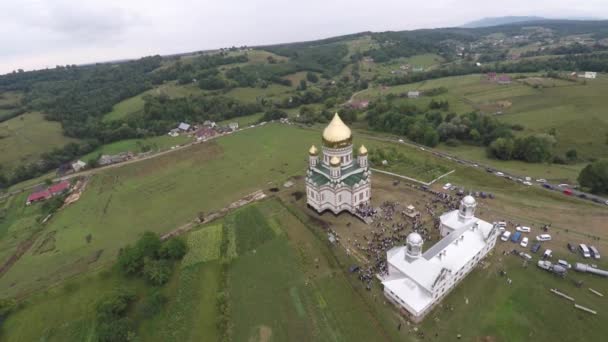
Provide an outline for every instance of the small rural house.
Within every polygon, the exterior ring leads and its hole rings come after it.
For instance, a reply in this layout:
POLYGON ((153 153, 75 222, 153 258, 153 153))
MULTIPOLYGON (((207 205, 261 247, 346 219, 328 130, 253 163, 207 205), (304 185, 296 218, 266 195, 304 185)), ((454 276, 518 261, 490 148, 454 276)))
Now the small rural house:
POLYGON ((597 76, 597 72, 585 72, 584 74, 578 76, 588 79, 595 79, 597 76))
POLYGON ((186 131, 190 130, 191 126, 192 125, 183 122, 178 125, 178 129, 181 131, 186 131))
POLYGON ((66 192, 70 189, 70 182, 66 180, 53 185, 45 189, 37 191, 29 195, 26 201, 26 205, 29 205, 35 202, 43 201, 51 198, 54 196, 62 194, 66 192))
POLYGON ((408 91, 407 96, 409 98, 418 98, 420 95, 420 91, 408 91))
POLYGON ((74 171, 74 172, 78 172, 88 165, 84 162, 80 160, 77 161, 71 164, 71 166, 74 171))

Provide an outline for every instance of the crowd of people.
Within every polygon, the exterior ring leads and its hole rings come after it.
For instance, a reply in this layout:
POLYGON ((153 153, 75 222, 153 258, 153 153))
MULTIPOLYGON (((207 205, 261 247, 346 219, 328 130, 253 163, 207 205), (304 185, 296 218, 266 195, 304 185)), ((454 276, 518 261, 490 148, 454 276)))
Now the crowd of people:
POLYGON ((460 201, 459 196, 435 191, 427 188, 423 190, 433 195, 424 203, 416 203, 424 206, 426 212, 431 219, 431 225, 428 219, 425 221, 422 214, 418 213, 413 217, 406 211, 406 207, 397 202, 386 201, 376 208, 369 206, 363 206, 357 209, 357 214, 362 217, 372 219, 371 227, 373 227, 371 234, 363 235, 363 240, 347 241, 369 258, 369 263, 359 269, 359 279, 367 284, 367 288, 371 290, 371 282, 376 275, 384 276, 388 274, 386 258, 386 252, 394 247, 403 245, 410 232, 418 232, 425 241, 434 241, 432 231, 439 228, 439 216, 447 211, 457 209, 460 201))

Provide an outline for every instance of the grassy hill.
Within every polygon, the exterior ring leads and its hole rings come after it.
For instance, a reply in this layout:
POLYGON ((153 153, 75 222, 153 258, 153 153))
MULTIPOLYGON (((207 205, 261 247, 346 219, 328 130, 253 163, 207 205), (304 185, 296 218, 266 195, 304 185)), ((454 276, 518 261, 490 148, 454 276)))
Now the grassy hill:
POLYGON ((68 143, 76 140, 64 136, 61 127, 60 123, 45 120, 43 114, 38 112, 30 112, 0 123, 0 164, 10 169, 21 163, 35 161, 42 153, 47 152, 56 147, 60 147, 68 143))
MULTIPOLYGON (((26 193, 2 201, 5 217, 0 222, 0 255, 4 261, 26 240, 34 239, 33 246, 0 280, 0 292, 5 296, 30 294, 27 304, 4 323, 1 334, 3 340, 82 340, 94 336, 93 306, 97 298, 121 284, 145 296, 146 290, 140 281, 122 278, 109 268, 119 249, 134 241, 145 231, 166 232, 191 221, 201 212, 207 213, 217 210, 255 190, 279 187, 290 177, 301 176, 305 169, 307 145, 319 142, 319 130, 269 124, 188 148, 157 158, 105 171, 93 177, 80 201, 61 211, 45 226, 39 225, 40 205, 24 206, 26 193), (70 310, 63 310, 47 320, 42 320, 58 303, 71 303, 70 310), (50 286, 51 290, 44 292, 35 291, 50 286), (35 327, 25 323, 36 319, 35 327)), ((316 221, 303 214, 300 204, 280 205, 273 201, 243 208, 189 236, 190 253, 163 292, 168 299, 161 312, 150 318, 139 316, 137 308, 129 316, 139 324, 138 334, 146 341, 215 339, 221 332, 214 330, 217 315, 215 300, 222 274, 226 277, 233 323, 232 335, 236 341, 269 336, 281 340, 295 336, 302 340, 316 340, 328 337, 333 340, 411 340, 413 336, 395 329, 399 321, 391 308, 374 299, 377 291, 367 294, 358 280, 343 271, 354 261, 338 250, 326 248, 325 238, 316 221), (217 248, 221 235, 229 239, 228 249, 217 248)), ((427 320, 422 329, 452 335, 480 336, 488 334, 504 338, 521 336, 511 328, 528 328, 553 314, 525 310, 528 304, 554 300, 541 284, 554 284, 546 274, 518 269, 519 261, 502 262, 498 253, 492 260, 493 269, 506 266, 517 285, 505 288, 504 278, 479 270, 447 299, 458 309, 454 313, 437 310, 439 321, 427 320), (504 295, 515 307, 490 304, 462 306, 462 296, 472 297, 480 292, 492 297, 504 295), (524 316, 521 320, 497 329, 492 320, 479 319, 500 313, 506 317, 524 316), (523 296, 524 277, 534 277, 538 282, 532 293, 537 297, 523 296), (476 318, 483 324, 474 327, 465 322, 476 318)), ((502 204, 483 209, 495 217, 522 217, 526 221, 534 217, 541 222, 553 221, 557 230, 564 225, 578 231, 592 228, 575 226, 583 216, 589 222, 600 222, 605 215, 604 208, 564 197, 560 194, 514 184, 474 168, 469 168, 434 157, 430 154, 403 145, 378 141, 366 136, 355 136, 355 144, 365 143, 370 149, 391 146, 405 152, 412 162, 395 171, 414 177, 424 177, 424 170, 443 168, 456 170, 444 181, 494 192, 502 204)), ((586 275, 585 281, 601 290, 601 280, 586 275)), ((560 331, 552 331, 540 336, 556 337, 560 331)), ((577 295, 587 303, 592 297, 577 295)), ((291 198, 289 190, 281 197, 291 198)))

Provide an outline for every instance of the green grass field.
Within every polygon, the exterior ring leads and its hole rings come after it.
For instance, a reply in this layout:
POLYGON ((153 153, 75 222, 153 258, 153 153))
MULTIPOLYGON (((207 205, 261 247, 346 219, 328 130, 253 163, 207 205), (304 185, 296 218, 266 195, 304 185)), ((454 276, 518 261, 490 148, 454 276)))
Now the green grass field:
POLYGON ((232 122, 236 122, 238 123, 240 128, 246 127, 256 123, 263 117, 264 113, 257 113, 255 114, 249 115, 247 116, 237 117, 219 122, 217 124, 221 126, 226 126, 230 123, 232 122))
POLYGON ((167 135, 138 139, 131 139, 123 140, 101 146, 88 154, 81 157, 81 159, 86 161, 96 157, 101 154, 107 154, 111 155, 129 151, 136 153, 144 152, 145 147, 149 149, 149 151, 155 152, 167 150, 172 147, 177 145, 181 145, 192 141, 194 139, 183 134, 176 137, 172 137, 167 135))
POLYGON ((0 123, 9 117, 10 117, 14 110, 18 108, 21 104, 23 98, 23 94, 19 92, 9 91, 11 92, 0 92, 0 123))
MULTIPOLYGON (((86 339, 92 336, 91 296, 106 292, 118 280, 98 281, 88 270, 109 267, 119 248, 134 241, 145 230, 165 232, 192 220, 201 211, 210 213, 255 190, 279 186, 289 177, 302 174, 305 170, 307 146, 319 142, 319 131, 275 124, 269 124, 157 158, 106 171, 94 176, 80 201, 58 213, 37 237, 32 250, 24 255, 0 280, 0 292, 4 297, 21 294, 64 281, 74 275, 83 274, 72 280, 76 290, 62 292, 62 285, 34 295, 23 309, 9 319, 3 327, 3 340, 55 340, 86 339), (47 314, 58 303, 74 303, 72 308, 48 321, 38 319, 35 328, 28 330, 25 322, 47 314), (51 251, 34 253, 50 232, 54 232, 51 251), (91 261, 98 251, 103 251, 99 260, 91 261), (84 237, 93 235, 89 244, 84 237), (68 325, 58 324, 65 321, 73 322, 68 325)), ((396 330, 397 318, 390 306, 383 305, 363 289, 361 283, 342 272, 354 261, 341 255, 339 263, 325 244, 325 235, 301 212, 295 216, 297 209, 270 200, 242 208, 223 219, 193 232, 187 239, 192 250, 164 290, 169 299, 161 314, 141 322, 138 334, 146 341, 216 340, 220 333, 214 321, 217 317, 216 294, 221 283, 224 261, 229 263, 226 273, 231 310, 233 340, 412 340, 413 336, 396 330), (218 258, 219 226, 229 242, 225 254, 218 258)), ((550 313, 523 310, 529 305, 539 305, 553 298, 549 295, 529 297, 522 295, 523 289, 515 286, 503 290, 502 279, 492 273, 476 271, 447 300, 462 303, 462 292, 510 298, 516 309, 500 304, 457 306, 462 315, 437 310, 440 321, 427 320, 421 328, 446 334, 479 337, 497 329, 489 317, 504 315, 506 320, 522 314, 524 327, 552 317, 550 313), (479 327, 462 329, 473 320, 483 322, 479 327)), ((355 132, 355 144, 364 143, 370 148, 391 145, 405 152, 413 162, 457 170, 444 181, 474 189, 494 192, 502 203, 527 211, 546 212, 549 221, 554 212, 591 217, 604 208, 564 197, 560 194, 514 184, 480 170, 438 159, 420 150, 359 136, 355 132)), ((40 206, 24 207, 26 193, 0 203, 7 216, 0 224, 2 259, 13 253, 18 244, 40 228, 35 222, 40 206)), ((560 286, 537 272, 536 296, 543 291, 539 286, 560 286)), ((508 326, 492 334, 502 340, 522 336, 510 332, 508 326)), ((583 277, 601 292, 603 282, 583 277)), ((512 278, 523 286, 524 281, 514 269, 512 278)), ((559 336, 559 332, 536 332, 544 337, 559 336)), ((583 303, 592 306, 591 297, 579 295, 583 303)))
MULTIPOLYGON (((455 148, 439 147, 457 155, 468 158, 473 157, 481 163, 494 165, 498 168, 519 173, 526 173, 539 178, 554 178, 574 180, 589 158, 608 158, 607 140, 608 134, 608 115, 604 109, 606 101, 603 95, 608 88, 608 77, 602 76, 584 83, 549 79, 533 75, 509 85, 500 85, 486 81, 482 75, 469 75, 425 81, 418 83, 390 87, 384 90, 376 86, 358 94, 357 98, 373 98, 390 94, 402 94, 410 90, 422 90, 443 87, 448 88, 448 92, 432 98, 449 101, 451 111, 461 114, 476 110, 491 114, 501 112, 497 117, 503 122, 523 125, 525 130, 516 134, 523 135, 548 132, 555 128, 557 140, 556 153, 562 155, 571 148, 577 149, 580 160, 578 164, 569 166, 553 165, 529 165, 524 163, 491 161, 486 158, 483 149, 466 146, 455 148), (541 87, 535 88, 536 83, 541 87)), ((400 100, 424 108, 431 99, 423 97, 418 99, 406 99, 400 100)))
POLYGON ((171 98, 176 98, 201 95, 204 95, 206 92, 199 88, 196 84, 180 85, 176 84, 176 82, 169 82, 122 101, 115 105, 114 106, 112 111, 104 115, 104 120, 109 121, 123 119, 131 115, 135 115, 143 112, 145 103, 144 98, 146 95, 155 96, 165 95, 171 98))
MULTIPOLYGON (((99 264, 113 260, 119 248, 114 241, 132 242, 145 230, 166 232, 192 220, 201 211, 207 212, 216 210, 256 190, 270 188, 272 184, 281 184, 289 177, 302 174, 306 166, 306 151, 310 145, 320 143, 319 130, 306 130, 291 126, 270 124, 265 126, 248 130, 160 157, 106 171, 93 177, 80 201, 56 215, 44 231, 55 231, 55 251, 37 255, 25 254, 0 281, 0 289, 9 295, 31 290, 51 283, 99 264), (99 251, 103 251, 98 261, 88 263, 99 251), (84 240, 87 234, 94 236, 90 244, 84 240)), ((429 181, 428 175, 418 175, 421 164, 427 170, 437 169, 445 163, 425 154, 413 153, 409 157, 412 161, 411 165, 398 171, 429 181)), ((386 146, 381 142, 355 138, 356 144, 363 143, 370 148, 386 146)), ((6 229, 20 231, 20 226, 9 224, 6 229)), ((10 254, 16 247, 17 240, 5 252, 10 254)), ((111 152, 121 151, 125 148, 117 148, 111 152)))
POLYGON ((59 148, 70 142, 77 141, 63 135, 60 123, 45 120, 42 114, 37 112, 29 112, 0 123, 0 164, 10 169, 21 163, 34 161, 43 153, 51 151, 54 148, 59 148))
POLYGON ((253 88, 249 87, 245 88, 242 87, 234 88, 227 92, 225 95, 229 97, 232 97, 240 101, 246 102, 250 102, 254 103, 262 98, 266 98, 273 99, 278 101, 282 100, 292 94, 293 88, 277 84, 272 84, 265 88, 253 88))

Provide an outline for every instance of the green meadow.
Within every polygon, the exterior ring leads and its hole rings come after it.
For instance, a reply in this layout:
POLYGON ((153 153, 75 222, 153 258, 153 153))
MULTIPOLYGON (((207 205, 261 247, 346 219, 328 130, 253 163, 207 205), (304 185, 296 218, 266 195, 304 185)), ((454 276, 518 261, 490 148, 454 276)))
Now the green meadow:
POLYGON ((60 123, 46 120, 41 112, 29 112, 0 123, 0 164, 9 167, 14 167, 21 163, 34 161, 42 154, 50 151, 54 148, 59 148, 70 142, 77 141, 63 135, 60 123))
MULTIPOLYGON (((94 340, 95 334, 93 306, 97 299, 120 284, 131 288, 143 297, 148 291, 141 281, 125 279, 111 268, 119 249, 134 241, 145 231, 166 232, 193 220, 201 212, 210 213, 256 190, 282 186, 285 179, 302 175, 306 167, 308 145, 320 143, 320 130, 275 124, 268 124, 197 145, 156 158, 107 170, 93 176, 81 200, 61 211, 45 226, 38 224, 41 214, 40 205, 24 206, 26 193, 3 200, 0 205, 5 216, 0 222, 0 255, 6 260, 25 239, 34 238, 33 246, 0 280, 0 292, 4 296, 28 296, 25 304, 2 325, 0 339, 9 341, 32 340, 94 340), (59 303, 70 303, 69 310, 55 310, 59 303), (40 319, 55 309, 52 319, 40 319)), ((345 271, 354 260, 327 245, 325 234, 313 219, 294 204, 271 199, 239 209, 220 220, 196 229, 185 236, 190 250, 162 290, 168 301, 154 317, 141 317, 136 304, 129 316, 137 325, 137 335, 144 341, 188 341, 217 340, 226 333, 234 340, 329 340, 334 341, 417 340, 407 327, 397 331, 399 320, 392 307, 383 303, 378 288, 368 293, 359 280, 345 271), (221 330, 217 322, 222 316, 216 304, 220 290, 228 300, 229 330, 221 330)), ((459 333, 471 340, 491 334, 500 340, 519 338, 530 331, 547 339, 573 335, 555 328, 540 331, 538 323, 557 318, 554 309, 563 304, 545 289, 550 286, 574 292, 573 286, 533 268, 519 270, 520 259, 504 260, 498 254, 490 259, 492 269, 475 271, 447 300, 456 311, 435 310, 420 328, 428 334, 435 331, 442 336, 454 336, 459 333), (507 267, 515 285, 508 287, 497 273, 498 266, 507 267), (502 299, 495 304, 480 304, 483 296, 502 299), (497 329, 494 317, 502 317, 507 323, 497 329), (472 301, 468 305, 462 304, 464 295, 472 301), (551 310, 535 309, 543 305, 551 310)), ((540 189, 517 185, 478 169, 435 158, 431 154, 396 143, 383 142, 355 133, 355 144, 363 143, 370 148, 393 146, 411 159, 400 173, 418 178, 421 165, 433 169, 452 169, 456 171, 444 180, 474 190, 492 191, 507 208, 520 207, 522 215, 530 211, 545 213, 548 221, 559 216, 596 217, 603 208, 540 189)), ((583 329, 588 324, 599 330, 605 304, 592 302, 593 296, 580 292, 581 302, 603 312, 595 319, 569 310, 574 318, 567 329, 583 329)), ((604 290, 602 280, 581 274, 581 279, 598 290, 604 290)), ((595 336, 591 330, 580 336, 595 336)))

